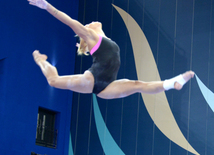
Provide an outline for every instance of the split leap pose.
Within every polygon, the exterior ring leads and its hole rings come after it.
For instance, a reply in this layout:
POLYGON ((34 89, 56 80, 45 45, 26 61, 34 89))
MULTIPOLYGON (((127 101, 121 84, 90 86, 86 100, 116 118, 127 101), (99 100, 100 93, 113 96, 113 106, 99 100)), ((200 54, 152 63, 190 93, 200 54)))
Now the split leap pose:
POLYGON ((93 59, 93 63, 90 69, 89 69, 82 74, 66 76, 59 76, 56 68, 46 61, 47 60, 47 56, 43 54, 40 54, 38 50, 33 51, 33 56, 36 63, 41 69, 42 72, 51 86, 61 89, 66 89, 81 93, 95 93, 98 97, 106 99, 122 98, 138 92, 141 93, 153 94, 161 92, 167 90, 171 89, 175 89, 180 90, 184 84, 194 77, 194 72, 188 71, 171 79, 163 81, 146 82, 133 80, 124 79, 116 80, 118 71, 120 66, 120 50, 117 44, 106 36, 102 29, 102 24, 99 22, 93 22, 84 26, 76 20, 73 19, 64 13, 60 11, 44 0, 28 0, 30 5, 34 5, 49 12, 49 13, 62 22, 70 27, 80 38, 80 44, 77 44, 79 54, 83 54, 87 55, 88 50, 93 59))

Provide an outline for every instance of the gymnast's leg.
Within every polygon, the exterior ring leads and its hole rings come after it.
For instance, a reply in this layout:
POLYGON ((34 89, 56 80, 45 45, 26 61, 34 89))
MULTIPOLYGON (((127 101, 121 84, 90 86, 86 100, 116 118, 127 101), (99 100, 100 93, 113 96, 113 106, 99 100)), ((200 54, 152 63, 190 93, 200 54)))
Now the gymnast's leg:
POLYGON ((92 74, 88 71, 87 71, 83 74, 74 75, 64 76, 59 76, 56 68, 46 61, 47 57, 46 55, 42 54, 40 54, 38 50, 37 50, 33 52, 33 56, 36 63, 40 68, 42 72, 46 78, 49 84, 50 85, 56 88, 62 89, 66 89, 81 93, 91 93, 93 89, 94 82, 94 78, 92 74))
POLYGON ((154 94, 159 93, 163 91, 171 89, 175 89, 179 90, 182 89, 183 85, 187 82, 192 78, 194 77, 194 72, 190 71, 187 72, 183 74, 168 80, 162 81, 147 82, 130 80, 127 79, 117 80, 108 85, 104 90, 97 95, 97 96, 105 99, 109 99, 120 98, 128 96, 135 93, 139 93, 154 94))

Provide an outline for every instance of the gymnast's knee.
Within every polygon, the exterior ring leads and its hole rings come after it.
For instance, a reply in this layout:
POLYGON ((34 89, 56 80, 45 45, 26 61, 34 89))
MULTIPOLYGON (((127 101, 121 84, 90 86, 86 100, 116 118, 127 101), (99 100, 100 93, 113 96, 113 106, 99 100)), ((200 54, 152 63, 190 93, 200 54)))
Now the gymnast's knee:
MULTIPOLYGON (((137 86, 141 86, 142 84, 142 82, 138 80, 133 80, 134 85, 137 86)), ((146 84, 146 83, 145 82, 145 84, 146 84)))
POLYGON ((138 80, 132 80, 126 79, 122 79, 122 82, 129 85, 134 86, 141 86, 142 84, 142 82, 138 80))
POLYGON ((56 81, 57 77, 52 77, 47 79, 48 83, 51 87, 55 87, 56 85, 56 81))

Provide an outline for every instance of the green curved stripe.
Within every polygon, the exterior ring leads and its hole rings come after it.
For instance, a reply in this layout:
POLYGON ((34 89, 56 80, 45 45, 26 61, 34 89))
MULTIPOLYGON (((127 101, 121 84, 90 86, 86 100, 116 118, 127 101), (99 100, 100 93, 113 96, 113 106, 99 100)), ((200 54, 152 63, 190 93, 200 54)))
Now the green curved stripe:
MULTIPOLYGON (((128 30, 130 37, 134 54, 136 70, 137 70, 137 75, 139 80, 146 81, 161 81, 160 76, 151 49, 147 40, 143 32, 135 20, 126 12, 120 8, 114 5, 113 4, 114 7, 118 12, 122 18, 128 30)), ((164 92, 153 95, 143 94, 141 94, 145 105, 149 114, 156 125, 162 133, 172 141, 184 149, 195 154, 199 154, 189 143, 184 136, 179 128, 170 108, 166 97, 165 92, 164 92)))
POLYGON ((98 104, 97 99, 95 94, 93 94, 93 104, 95 120, 96 125, 99 138, 104 151, 105 155, 126 155, 123 152, 114 140, 111 135, 109 131, 106 126, 101 114, 98 104))

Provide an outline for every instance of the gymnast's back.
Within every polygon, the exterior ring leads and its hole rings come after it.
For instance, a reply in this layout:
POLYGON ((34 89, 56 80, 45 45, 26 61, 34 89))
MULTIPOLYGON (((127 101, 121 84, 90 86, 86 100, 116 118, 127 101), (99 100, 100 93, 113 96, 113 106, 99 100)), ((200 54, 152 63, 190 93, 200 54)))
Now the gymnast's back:
POLYGON ((93 93, 97 94, 103 90, 112 82, 117 79, 117 74, 120 67, 120 49, 118 45, 113 41, 103 36, 100 44, 97 50, 92 54, 93 62, 92 66, 89 69, 89 71, 93 74, 95 82, 94 86, 93 93))

